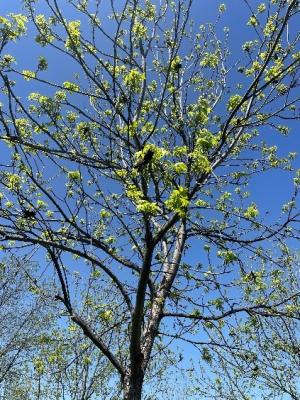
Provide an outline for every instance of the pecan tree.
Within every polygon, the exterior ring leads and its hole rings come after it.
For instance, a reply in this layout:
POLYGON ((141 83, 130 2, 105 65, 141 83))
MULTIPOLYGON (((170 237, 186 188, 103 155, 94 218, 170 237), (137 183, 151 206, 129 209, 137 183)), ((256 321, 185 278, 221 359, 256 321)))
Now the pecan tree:
MULTIPOLYGON (((278 133, 285 136, 299 117, 299 34, 296 21, 299 16, 299 1, 270 0, 253 6, 246 1, 239 4, 242 26, 241 37, 233 39, 223 20, 226 16, 226 5, 212 2, 216 10, 216 21, 202 22, 193 0, 170 1, 130 0, 108 2, 81 0, 23 0, 24 12, 0 17, 2 105, 0 109, 2 168, 0 177, 1 195, 0 238, 3 250, 36 247, 39 255, 50 259, 60 290, 52 295, 67 312, 70 323, 77 325, 91 342, 107 359, 119 375, 125 400, 141 399, 144 381, 149 367, 171 342, 182 340, 199 347, 204 362, 218 358, 220 347, 232 353, 239 347, 245 361, 240 370, 228 358, 227 369, 233 368, 235 382, 241 375, 249 373, 252 380, 258 383, 261 369, 258 356, 253 367, 245 367, 248 340, 229 341, 231 332, 245 333, 241 327, 258 319, 297 320, 300 311, 297 284, 289 285, 289 270, 298 263, 292 251, 299 236, 297 202, 300 174, 293 171, 296 155, 292 144, 286 152, 278 133), (95 319, 74 301, 75 272, 84 281, 99 280, 98 292, 109 286, 115 295, 95 319), (270 206, 269 215, 264 188, 274 172, 287 193, 281 212, 270 206), (24 40, 32 44, 32 57, 26 61, 18 51, 24 40), (247 187, 261 177, 261 196, 251 197, 247 187), (97 324, 102 318, 107 326, 100 329, 97 324)), ((96 309, 100 306, 88 293, 80 299, 96 309)))

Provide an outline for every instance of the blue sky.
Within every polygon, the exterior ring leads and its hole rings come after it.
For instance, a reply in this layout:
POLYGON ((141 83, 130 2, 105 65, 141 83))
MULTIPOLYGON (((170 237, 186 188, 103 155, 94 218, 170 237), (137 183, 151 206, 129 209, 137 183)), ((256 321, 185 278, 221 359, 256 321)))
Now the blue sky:
MULTIPOLYGON (((42 48, 34 44, 30 30, 27 38, 22 39, 21 46, 18 42, 10 47, 10 51, 17 59, 19 69, 35 69, 39 55, 46 55, 49 62, 49 69, 45 76, 49 77, 50 81, 56 81, 61 83, 72 78, 77 69, 70 58, 65 57, 57 59, 57 52, 48 47, 42 48)), ((293 190, 291 175, 277 171, 261 174, 253 179, 251 185, 251 191, 254 201, 261 204, 262 209, 278 212, 281 204, 288 200, 291 190, 293 190)), ((225 38, 222 29, 225 26, 230 27, 230 39, 231 59, 235 64, 242 55, 241 46, 244 41, 253 39, 252 30, 245 25, 249 17, 249 12, 243 1, 237 0, 232 0, 226 3, 227 10, 222 17, 222 22, 219 29, 220 39, 225 38)), ((290 151, 297 151, 300 147, 300 136, 297 129, 297 122, 288 121, 288 124, 291 130, 289 137, 283 137, 267 128, 262 129, 264 139, 271 145, 277 145, 281 154, 286 154, 290 151)), ((192 10, 191 16, 195 21, 195 26, 203 23, 215 21, 218 7, 221 2, 213 0, 214 1, 195 1, 192 10)), ((3 15, 9 12, 20 12, 22 8, 20 0, 12 0, 1 5, 1 13, 3 15)), ((20 79, 20 85, 18 85, 18 93, 22 96, 27 96, 29 91, 33 91, 33 84, 20 79)), ((76 13, 68 7, 62 1, 62 7, 67 18, 76 18, 76 13)), ((38 5, 38 12, 44 12, 46 8, 41 1, 38 5)), ((109 29, 111 21, 103 17, 103 23, 109 29)), ((38 85, 35 87, 47 93, 48 89, 43 85, 38 85)), ((103 15, 109 11, 109 7, 105 7, 106 2, 102 3, 103 11, 103 15)), ((236 73, 236 81, 232 81, 233 88, 237 81, 241 79, 240 74, 236 73)), ((261 1, 252 1, 251 6, 255 9, 257 4, 261 1)), ((300 165, 299 160, 294 163, 299 169, 300 165)))

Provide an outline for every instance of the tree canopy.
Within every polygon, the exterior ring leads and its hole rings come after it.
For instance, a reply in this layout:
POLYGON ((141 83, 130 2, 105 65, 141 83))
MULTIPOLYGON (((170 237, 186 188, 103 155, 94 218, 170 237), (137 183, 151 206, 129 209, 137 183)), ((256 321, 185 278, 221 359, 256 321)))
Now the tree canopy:
MULTIPOLYGON (((227 5, 214 2, 214 20, 203 22, 197 13, 198 2, 190 0, 129 0, 104 2, 100 0, 22 0, 19 12, 0 16, 1 144, 2 155, 0 177, 0 240, 3 253, 21 255, 34 251, 36 261, 45 274, 36 276, 33 283, 36 298, 47 298, 53 310, 65 319, 54 332, 61 332, 61 341, 71 332, 74 349, 78 346, 81 372, 61 372, 60 380, 78 382, 78 378, 107 383, 103 393, 95 385, 90 393, 65 383, 59 388, 73 398, 121 398, 131 400, 161 398, 143 387, 148 382, 154 387, 163 386, 164 377, 175 368, 194 372, 189 398, 235 399, 268 398, 299 398, 299 258, 296 250, 299 237, 299 212, 297 202, 300 180, 297 141, 291 132, 299 118, 299 1, 270 0, 252 5, 243 0, 236 11, 244 15, 242 38, 233 38, 224 21, 227 5), (271 179, 285 191, 283 205, 266 204, 267 183, 271 179), (21 53, 22 44, 27 46, 30 58, 21 53), (189 349, 198 350, 189 364, 189 349), (110 385, 119 387, 119 393, 109 391, 110 385), (81 342, 89 354, 81 355, 81 342), (92 376, 85 370, 94 367, 92 376)), ((47 382, 47 350, 50 338, 34 360, 41 382, 47 382)), ((66 348, 59 345, 53 364, 62 371, 66 348)))

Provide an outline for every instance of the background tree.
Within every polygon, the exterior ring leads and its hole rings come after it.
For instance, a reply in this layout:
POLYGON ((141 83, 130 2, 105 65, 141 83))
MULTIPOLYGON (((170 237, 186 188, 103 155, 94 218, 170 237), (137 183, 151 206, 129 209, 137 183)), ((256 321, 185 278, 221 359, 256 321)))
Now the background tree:
MULTIPOLYGON (((200 347, 203 363, 221 359, 233 390, 228 396, 241 396, 239 379, 244 378, 230 358, 239 359, 240 372, 249 368, 252 384, 259 384, 264 377, 264 348, 260 342, 271 319, 278 324, 292 323, 285 331, 287 335, 299 317, 299 292, 297 284, 285 284, 298 263, 293 249, 299 236, 296 202, 300 180, 299 172, 292 173, 296 153, 276 146, 273 130, 287 136, 290 128, 283 123, 299 119, 299 34, 295 23, 299 13, 298 1, 268 1, 250 10, 246 23, 250 40, 245 41, 237 58, 230 54, 230 31, 226 28, 218 34, 226 5, 220 4, 216 22, 196 26, 192 24, 193 2, 188 0, 154 2, 135 0, 109 3, 68 0, 61 5, 55 0, 41 3, 24 0, 27 15, 13 14, 1 18, 1 75, 4 103, 0 110, 1 138, 6 154, 0 177, 2 206, 0 232, 3 250, 34 247, 51 262, 60 291, 52 290, 52 295, 67 312, 70 320, 108 360, 120 377, 124 399, 141 399, 144 379, 169 344, 178 339, 200 347), (294 188, 280 215, 265 214, 266 204, 258 206, 250 196, 247 187, 256 175, 267 174, 274 170, 282 183, 289 177, 294 179, 294 188), (55 60, 41 55, 23 68, 18 66, 11 41, 23 41, 27 27, 44 53, 56 51, 55 60), (88 292, 76 300, 74 270, 88 283, 101 273, 101 279, 90 300, 88 292), (64 81, 50 75, 53 62, 68 65, 71 79, 64 81), (101 308, 97 295, 106 287, 110 288, 114 299, 101 308), (99 334, 99 323, 102 319, 107 325, 106 334, 99 334), (91 318, 86 302, 99 313, 97 318, 91 318), (259 334, 252 338, 258 345, 245 340, 255 328, 259 334), (231 339, 232 332, 239 333, 239 339, 231 339), (105 11, 110 17, 108 25, 105 11)), ((272 349, 286 346, 285 334, 272 349)), ((270 377, 269 390, 282 390, 278 384, 275 389, 270 377)), ((274 362, 271 366, 276 373, 282 367, 274 362)), ((297 397, 295 385, 288 393, 297 397)), ((224 390, 214 396, 224 398, 224 390)))
MULTIPOLYGON (((299 376, 297 372, 299 368, 299 333, 298 314, 291 311, 288 316, 270 313, 261 313, 249 314, 248 318, 235 317, 234 320, 226 323, 228 334, 224 335, 224 329, 216 324, 207 326, 207 333, 209 340, 205 343, 193 343, 196 349, 203 353, 200 363, 200 372, 194 384, 194 394, 208 399, 256 398, 258 392, 261 399, 299 399, 299 376), (211 369, 211 376, 207 376, 206 368, 211 369)), ((280 272, 280 280, 275 272, 271 273, 273 283, 272 288, 272 294, 282 298, 288 293, 299 291, 298 283, 299 279, 298 272, 293 273, 293 265, 285 276, 280 272)), ((253 302, 258 303, 258 297, 262 295, 267 299, 270 295, 270 284, 264 281, 263 287, 259 292, 247 285, 246 290, 251 290, 251 295, 253 302)))
MULTIPOLYGON (((32 255, 20 258, 11 257, 1 262, 1 285, 0 289, 1 309, 1 331, 0 398, 16 400, 30 397, 42 400, 60 399, 89 400, 98 398, 115 399, 120 398, 121 387, 113 368, 104 356, 95 350, 93 344, 72 321, 66 320, 66 314, 59 309, 57 302, 50 293, 57 292, 55 277, 51 282, 46 265, 42 273, 30 261, 32 255)), ((99 335, 111 343, 113 339, 109 324, 112 323, 112 313, 107 307, 113 308, 115 295, 112 287, 103 287, 100 293, 101 275, 98 270, 83 286, 80 282, 81 278, 75 270, 74 275, 73 302, 78 302, 77 306, 79 311, 88 315, 89 320, 92 321, 99 335)), ((165 350, 164 359, 160 358, 157 368, 151 368, 148 393, 172 393, 172 388, 157 382, 157 376, 165 377, 164 368, 176 360, 173 355, 165 350)), ((177 389, 175 395, 180 396, 177 389)))
POLYGON ((25 387, 28 383, 24 384, 23 375, 26 374, 26 363, 31 357, 39 338, 47 329, 50 325, 51 317, 44 302, 34 296, 36 290, 35 281, 33 277, 36 270, 29 257, 18 258, 11 256, 1 261, 0 268, 1 285, 0 286, 0 333, 1 337, 0 346, 0 394, 1 398, 6 398, 7 388, 20 394, 20 380, 23 384, 24 393, 26 393, 25 387))

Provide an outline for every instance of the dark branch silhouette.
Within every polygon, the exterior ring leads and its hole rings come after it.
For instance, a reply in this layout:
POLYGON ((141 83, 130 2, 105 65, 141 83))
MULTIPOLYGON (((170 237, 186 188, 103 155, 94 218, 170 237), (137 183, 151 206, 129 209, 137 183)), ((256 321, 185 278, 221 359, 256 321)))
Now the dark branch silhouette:
POLYGON ((148 149, 143 158, 140 158, 134 166, 134 168, 135 168, 140 172, 148 165, 151 163, 154 153, 154 151, 150 149, 148 149))

